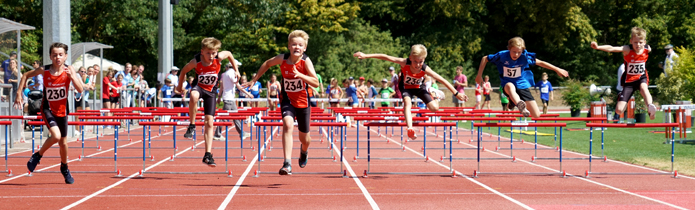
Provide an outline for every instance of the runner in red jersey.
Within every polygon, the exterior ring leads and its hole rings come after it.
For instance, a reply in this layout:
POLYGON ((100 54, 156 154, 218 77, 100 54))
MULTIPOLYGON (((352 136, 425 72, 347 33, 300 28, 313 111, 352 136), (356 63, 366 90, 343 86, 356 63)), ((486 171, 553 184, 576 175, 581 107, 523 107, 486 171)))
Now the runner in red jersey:
MULTIPOLYGON (((50 65, 27 72, 22 77, 17 90, 17 95, 20 96, 27 79, 43 73, 44 79, 44 85, 43 98, 41 110, 43 119, 49 129, 51 137, 46 140, 39 151, 32 155, 27 164, 28 170, 32 173, 40 161, 41 158, 48 149, 56 143, 59 143, 60 150, 61 164, 60 170, 65 179, 65 183, 70 184, 74 183, 74 179, 71 175, 67 165, 67 159, 68 147, 67 143, 68 109, 68 95, 71 83, 72 83, 77 92, 83 92, 82 82, 72 67, 65 64, 67 58, 68 46, 62 43, 53 43, 49 49, 52 65, 50 65)), ((16 97, 14 105, 15 109, 22 109, 23 97, 16 97)))
POLYGON ((599 46, 596 42, 592 42, 590 46, 594 49, 609 52, 622 52, 625 65, 625 71, 620 82, 623 86, 623 90, 621 94, 615 109, 622 119, 628 99, 632 97, 634 90, 639 89, 648 107, 649 118, 653 121, 655 117, 656 107, 652 102, 652 97, 648 89, 649 80, 646 65, 651 48, 646 43, 646 32, 644 29, 637 27, 632 27, 630 45, 619 46, 603 45, 599 46))
POLYGON ((197 111, 197 102, 201 97, 203 100, 205 132, 204 135, 206 151, 202 161, 210 167, 216 166, 211 152, 214 128, 213 125, 216 106, 217 92, 221 70, 221 61, 227 59, 231 64, 235 71, 239 71, 237 65, 231 52, 227 51, 218 52, 221 46, 221 42, 215 38, 210 37, 202 40, 201 53, 194 56, 194 59, 184 66, 179 75, 179 82, 175 92, 178 93, 183 93, 183 82, 186 78, 186 73, 195 68, 197 76, 191 84, 189 109, 190 123, 188 128, 184 136, 186 138, 193 138, 192 134, 195 129, 195 119, 197 111))
POLYGON ((308 148, 311 141, 309 133, 310 129, 310 115, 309 98, 310 94, 309 90, 309 86, 318 87, 319 83, 311 60, 304 53, 307 47, 309 37, 307 33, 301 30, 295 30, 289 34, 288 41, 288 45, 289 53, 278 55, 264 62, 255 77, 250 80, 247 84, 249 86, 254 84, 271 66, 280 65, 282 83, 280 98, 283 126, 283 142, 284 162, 282 167, 279 172, 280 175, 292 175, 291 159, 293 143, 292 136, 294 125, 294 119, 296 118, 298 125, 299 135, 299 139, 302 144, 299 159, 299 165, 302 169, 306 166, 308 154, 308 148))
MULTIPOLYGON (((406 120, 408 137, 414 139, 417 137, 412 126, 411 100, 415 96, 422 100, 430 111, 435 112, 440 108, 437 100, 432 100, 431 93, 427 91, 424 81, 424 76, 428 75, 440 82, 450 90, 455 97, 464 102, 469 98, 464 94, 460 94, 450 83, 435 72, 428 66, 424 62, 427 55, 427 50, 422 44, 416 44, 411 47, 411 51, 408 58, 399 58, 383 54, 365 54, 361 52, 356 52, 353 56, 360 59, 373 58, 392 62, 401 65, 401 72, 399 76, 398 86, 401 93, 404 105, 404 112, 406 120)), ((439 99, 444 96, 438 96, 439 99)))

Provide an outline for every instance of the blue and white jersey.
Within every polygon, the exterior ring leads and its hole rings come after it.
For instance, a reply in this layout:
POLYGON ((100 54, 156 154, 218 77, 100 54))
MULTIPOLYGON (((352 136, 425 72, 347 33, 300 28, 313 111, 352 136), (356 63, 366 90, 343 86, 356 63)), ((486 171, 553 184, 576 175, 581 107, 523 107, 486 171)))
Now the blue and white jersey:
POLYGON ((532 53, 525 51, 522 54, 517 60, 512 60, 510 54, 508 50, 504 50, 499 52, 495 54, 491 54, 487 56, 488 61, 496 65, 501 78, 501 82, 502 86, 509 82, 513 83, 517 89, 527 89, 531 87, 530 81, 533 81, 533 74, 530 70, 529 65, 535 65, 536 60, 535 53, 532 53))
POLYGON ((545 82, 542 81, 537 84, 536 83, 536 87, 540 89, 540 93, 541 99, 548 101, 549 99, 549 93, 553 91, 553 89, 551 84, 549 81, 545 81, 545 82))

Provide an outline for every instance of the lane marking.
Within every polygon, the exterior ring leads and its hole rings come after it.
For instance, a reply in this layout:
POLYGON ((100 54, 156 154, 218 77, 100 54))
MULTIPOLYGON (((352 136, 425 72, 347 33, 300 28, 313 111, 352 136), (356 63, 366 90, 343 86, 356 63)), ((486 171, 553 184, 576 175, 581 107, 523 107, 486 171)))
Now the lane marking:
MULTIPOLYGON (((138 175, 139 175, 139 172, 135 172, 129 176, 113 184, 83 198, 69 205, 62 208, 61 209, 61 210, 65 210, 70 209, 96 196, 129 180, 138 175)), ((158 162, 146 168, 143 172, 144 173, 149 170, 165 162, 169 162, 169 158, 164 158, 158 162)), ((191 147, 188 147, 182 151, 175 154, 175 156, 177 156, 191 150, 191 147)), ((196 147, 205 142, 206 141, 202 141, 195 144, 196 147)))
POLYGON ((241 185, 252 169, 255 165, 256 161, 258 160, 259 156, 258 154, 262 154, 265 149, 266 149, 266 145, 268 144, 269 139, 271 139, 275 133, 275 132, 279 131, 279 127, 275 127, 275 129, 271 130, 271 133, 264 142, 264 143, 260 149, 259 147, 259 152, 257 153, 249 164, 244 172, 241 176, 237 181, 235 185, 229 193, 225 198, 218 208, 218 210, 226 209, 226 208, 229 204, 234 196, 241 186, 241 185))
MULTIPOLYGON (((352 178, 358 186, 369 203, 372 208, 376 210, 380 209, 369 192, 361 182, 350 166, 349 161, 346 160, 344 156, 343 157, 341 161, 345 164, 345 165, 352 178)), ((327 140, 333 145, 333 150, 338 154, 336 155, 342 156, 340 150, 338 150, 336 145, 333 143, 333 139, 331 139, 327 133, 328 132, 324 129, 322 133, 326 136, 327 140)))
MULTIPOLYGON (((26 150, 10 153, 6 156, 10 156, 12 155, 26 152, 31 151, 33 150, 31 149, 26 149, 26 150)), ((67 142, 70 143, 74 143, 72 142, 81 143, 81 139, 80 136, 77 136, 75 141, 67 142)), ((90 137, 83 139, 86 140, 97 138, 96 137, 96 136, 92 137, 90 137)), ((127 136, 127 131, 123 131, 123 132, 125 135, 123 136, 127 136)), ((143 127, 137 127, 139 128, 134 128, 134 130, 137 130, 143 127)), ((5 156, 3 153, 0 157, 4 157, 5 156)), ((119 137, 120 135, 121 131, 120 133, 119 131, 119 137)), ((108 141, 110 140, 106 140, 104 141, 108 141)), ((40 144, 37 144, 34 146, 38 145, 40 144)), ((4 151, 4 150, 5 149, 1 150, 4 151)), ((34 139, 33 141, 35 141, 34 139)))
MULTIPOLYGON (((615 187, 605 184, 601 183, 579 176, 574 175, 567 173, 566 176, 576 178, 582 180, 601 186, 621 192, 648 200, 662 204, 673 208, 686 210, 687 209, 676 205, 659 200, 631 192, 615 187)), ((516 160, 522 162, 552 171, 557 171, 557 170, 538 164, 526 161, 527 160, 518 159, 516 160)), ((504 157, 511 157, 494 151, 493 151, 485 151, 504 157)), ((471 144, 465 143, 461 143, 470 147, 475 148, 476 146, 471 144)))
MULTIPOLYGON (((454 170, 455 173, 460 176, 465 178, 470 181, 492 192, 497 195, 506 199, 516 204, 525 209, 529 209, 530 210, 534 208, 532 208, 519 201, 508 196, 472 178, 462 173, 457 170, 454 170)), ((420 156, 425 157, 424 155, 401 143, 384 135, 380 136, 385 138, 389 141, 391 141, 395 143, 420 156)), ((447 169, 452 170, 452 168, 442 164, 435 160, 428 158, 428 162, 432 162, 443 167, 447 169)), ((377 132, 373 129, 369 129, 369 131, 373 132, 377 132)), ((379 134, 378 132, 377 135, 379 134)))

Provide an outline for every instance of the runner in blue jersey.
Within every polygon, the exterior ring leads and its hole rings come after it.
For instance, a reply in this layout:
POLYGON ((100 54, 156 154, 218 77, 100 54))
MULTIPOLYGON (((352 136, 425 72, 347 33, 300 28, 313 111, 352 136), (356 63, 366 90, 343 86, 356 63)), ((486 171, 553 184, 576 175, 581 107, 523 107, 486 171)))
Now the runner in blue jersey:
POLYGON ((508 41, 508 50, 501 51, 495 54, 488 55, 483 57, 476 78, 476 82, 482 84, 482 74, 487 62, 491 62, 497 66, 498 72, 501 78, 501 84, 504 88, 504 94, 507 95, 512 103, 516 104, 523 116, 527 117, 531 115, 534 117, 540 117, 540 112, 536 103, 529 89, 532 85, 529 81, 529 77, 533 77, 532 72, 528 70, 530 66, 535 65, 555 71, 559 76, 568 77, 567 71, 551 64, 537 59, 535 53, 531 53, 526 51, 524 40, 518 36, 508 41), (526 108, 527 105, 531 107, 528 111, 526 108))

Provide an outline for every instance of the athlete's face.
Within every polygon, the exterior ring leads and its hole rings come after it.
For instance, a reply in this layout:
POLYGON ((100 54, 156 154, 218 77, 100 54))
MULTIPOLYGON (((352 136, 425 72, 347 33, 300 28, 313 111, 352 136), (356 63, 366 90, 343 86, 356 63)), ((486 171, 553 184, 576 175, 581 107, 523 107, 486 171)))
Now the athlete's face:
POLYGON ((67 58, 67 57, 66 53, 64 49, 59 47, 55 47, 57 48, 53 48, 50 53, 50 58, 54 66, 62 66, 67 58))
POLYGON ((513 60, 517 60, 521 55, 523 53, 523 49, 515 46, 516 47, 511 47, 509 50, 511 59, 513 60))
POLYGON ((205 48, 201 49, 201 56, 204 60, 207 63, 211 62, 217 55, 218 53, 218 49, 210 49, 205 48))
POLYGON ((271 81, 274 82, 278 79, 277 78, 275 75, 271 75, 271 81))
POLYGON ((131 64, 127 64, 125 68, 126 73, 127 72, 131 72, 132 69, 132 65, 131 64))
POLYGON ((288 44, 288 48, 290 52, 293 56, 298 57, 303 55, 307 47, 306 40, 300 37, 292 37, 294 38, 290 39, 288 44))
POLYGON ((547 75, 543 75, 542 78, 543 81, 547 81, 548 80, 548 76, 547 75))
MULTIPOLYGON (((411 61, 411 71, 416 71, 417 70, 419 74, 419 71, 422 67, 424 65, 425 57, 417 57, 419 56, 410 55, 409 57, 411 61)), ((412 72, 414 73, 416 72, 412 72)))
POLYGON ((636 36, 632 36, 630 43, 631 43, 635 51, 641 51, 645 48, 646 42, 646 40, 638 37, 636 36))

